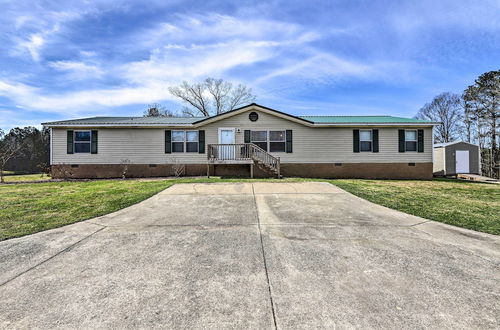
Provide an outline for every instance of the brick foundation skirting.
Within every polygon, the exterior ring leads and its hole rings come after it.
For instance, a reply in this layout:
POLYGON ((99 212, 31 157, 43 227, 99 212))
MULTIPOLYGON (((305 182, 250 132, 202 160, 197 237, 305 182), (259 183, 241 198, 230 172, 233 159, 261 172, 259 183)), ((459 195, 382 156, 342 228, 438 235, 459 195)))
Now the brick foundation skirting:
MULTIPOLYGON (((291 177, 332 178, 358 178, 381 179, 432 179, 433 163, 336 163, 297 164, 283 163, 281 167, 281 175, 291 177)), ((78 164, 65 165, 52 165, 52 176, 57 179, 64 178, 121 178, 124 171, 126 177, 132 178, 149 177, 165 177, 174 175, 175 169, 173 165, 165 164, 150 165, 146 164, 129 164, 126 169, 122 164, 78 164)), ((210 174, 216 176, 250 177, 250 165, 211 165, 210 174)), ((207 164, 185 164, 183 176, 205 176, 207 172, 207 164)), ((267 173, 260 171, 255 165, 254 170, 254 177, 270 177, 267 173)))

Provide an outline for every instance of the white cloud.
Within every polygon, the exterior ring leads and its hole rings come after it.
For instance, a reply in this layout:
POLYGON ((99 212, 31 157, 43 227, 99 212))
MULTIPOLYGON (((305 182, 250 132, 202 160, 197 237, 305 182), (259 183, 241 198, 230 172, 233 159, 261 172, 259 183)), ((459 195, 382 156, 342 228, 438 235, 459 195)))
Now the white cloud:
POLYGON ((176 22, 165 22, 158 24, 152 28, 140 31, 136 37, 143 45, 156 46, 162 43, 184 43, 189 42, 197 44, 210 43, 214 43, 214 40, 223 40, 227 41, 232 40, 283 40, 297 38, 304 30, 300 25, 272 20, 253 18, 243 19, 226 15, 222 15, 213 13, 209 13, 204 15, 176 15, 176 22))
POLYGON ((293 76, 297 78, 303 78, 321 80, 325 78, 354 76, 355 77, 368 77, 373 75, 376 69, 375 66, 365 64, 340 58, 330 54, 321 53, 312 56, 302 61, 291 61, 292 63, 285 64, 276 68, 258 80, 260 82, 283 76, 293 76))
POLYGON ((8 13, 7 9, 2 13, 6 16, 5 20, 0 20, 5 25, 12 24, 15 29, 15 33, 11 33, 12 48, 10 54, 14 56, 29 54, 34 62, 39 62, 43 59, 42 52, 44 48, 49 46, 51 40, 55 38, 64 28, 66 23, 79 19, 86 15, 96 11, 92 8, 89 9, 77 9, 53 11, 41 9, 34 14, 31 10, 18 12, 14 10, 13 18, 8 17, 8 13))
POLYGON ((88 64, 83 62, 71 61, 56 61, 54 62, 50 62, 48 65, 56 70, 64 72, 68 72, 70 76, 78 79, 91 78, 97 78, 101 77, 104 73, 102 69, 95 65, 88 64))
MULTIPOLYGON (((316 32, 306 30, 297 25, 272 21, 239 19, 233 17, 210 14, 206 16, 179 16, 177 23, 163 23, 158 25, 161 31, 155 37, 155 45, 148 59, 124 63, 106 63, 106 58, 98 58, 94 52, 80 51, 81 60, 59 61, 49 62, 47 66, 77 78, 110 78, 116 81, 123 81, 119 86, 110 88, 48 93, 44 89, 10 81, 0 81, 0 95, 6 96, 25 108, 64 113, 132 104, 141 104, 173 99, 167 89, 168 85, 176 84, 183 80, 197 80, 209 76, 228 77, 230 71, 237 68, 248 67, 257 63, 277 61, 287 48, 299 48, 321 37, 316 32), (168 43, 161 41, 167 35, 169 36, 168 43)), ((150 33, 145 36, 151 43, 150 33)), ((232 81, 238 81, 237 77, 230 77, 232 81)))
POLYGON ((18 46, 21 50, 25 49, 24 50, 28 51, 34 61, 38 62, 40 59, 40 53, 39 55, 40 50, 44 44, 45 40, 42 35, 37 33, 38 34, 31 34, 28 39, 29 40, 23 41, 19 41, 18 46))
POLYGON ((93 112, 105 107, 113 107, 134 104, 141 104, 163 100, 169 98, 168 92, 165 85, 160 83, 150 83, 139 86, 134 86, 111 89, 99 89, 53 94, 46 94, 40 89, 20 83, 12 83, 4 81, 0 81, 0 96, 4 96, 8 97, 22 107, 32 110, 35 109, 49 112, 69 114, 77 114, 82 111, 93 112))
POLYGON ((149 59, 125 64, 121 67, 124 79, 134 82, 155 80, 176 83, 182 80, 194 80, 210 76, 224 76, 233 69, 252 65, 263 62, 280 61, 286 49, 299 48, 322 37, 317 32, 307 30, 298 25, 262 19, 240 19, 228 16, 213 14, 202 16, 198 15, 190 17, 178 14, 178 23, 162 23, 147 31, 141 31, 147 36, 143 40, 146 44, 163 45, 154 49, 151 54, 149 59))
POLYGON ((221 75, 226 71, 239 66, 253 64, 271 58, 273 54, 272 48, 275 46, 264 43, 240 42, 230 42, 201 47, 197 46, 186 48, 175 48, 168 46, 162 49, 158 49, 153 52, 148 60, 135 62, 123 65, 124 78, 129 81, 136 82, 154 80, 177 82, 181 80, 191 80, 213 75, 217 76, 221 75))

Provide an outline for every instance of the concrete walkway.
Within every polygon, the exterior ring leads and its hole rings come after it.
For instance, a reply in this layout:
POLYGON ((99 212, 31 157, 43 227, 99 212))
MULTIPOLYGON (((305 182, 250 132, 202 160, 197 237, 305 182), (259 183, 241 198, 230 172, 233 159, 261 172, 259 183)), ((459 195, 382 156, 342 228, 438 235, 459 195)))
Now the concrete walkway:
POLYGON ((456 228, 401 213, 367 202, 326 183, 251 183, 183 184, 176 185, 141 203, 106 216, 16 239, 0 242, 0 328, 115 328, 119 329, 152 328, 236 328, 240 329, 351 328, 433 328, 437 329, 498 328, 500 311, 500 238, 496 236, 456 228))

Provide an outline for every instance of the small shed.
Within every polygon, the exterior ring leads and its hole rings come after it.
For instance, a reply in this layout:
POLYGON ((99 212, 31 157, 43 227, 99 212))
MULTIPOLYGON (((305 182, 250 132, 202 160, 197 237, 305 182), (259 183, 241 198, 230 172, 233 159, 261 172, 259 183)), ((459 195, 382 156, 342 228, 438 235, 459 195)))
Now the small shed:
POLYGON ((444 176, 462 174, 460 173, 469 174, 476 174, 480 175, 480 163, 481 165, 480 156, 480 150, 478 145, 460 141, 453 142, 434 144, 433 155, 433 172, 435 176, 444 176))

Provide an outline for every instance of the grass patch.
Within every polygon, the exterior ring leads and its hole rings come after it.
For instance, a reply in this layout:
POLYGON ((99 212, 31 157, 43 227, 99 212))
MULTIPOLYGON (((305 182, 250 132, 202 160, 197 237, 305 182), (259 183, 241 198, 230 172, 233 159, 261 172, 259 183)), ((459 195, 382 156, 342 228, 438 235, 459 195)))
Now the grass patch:
POLYGON ((410 214, 437 221, 473 230, 500 235, 500 186, 492 184, 474 183, 445 179, 437 179, 430 181, 388 180, 332 180, 331 183, 355 195, 375 203, 410 214))
POLYGON ((49 180, 52 178, 46 174, 33 174, 17 175, 11 174, 13 175, 8 175, 4 176, 4 181, 7 182, 13 182, 32 181, 42 181, 49 180))

